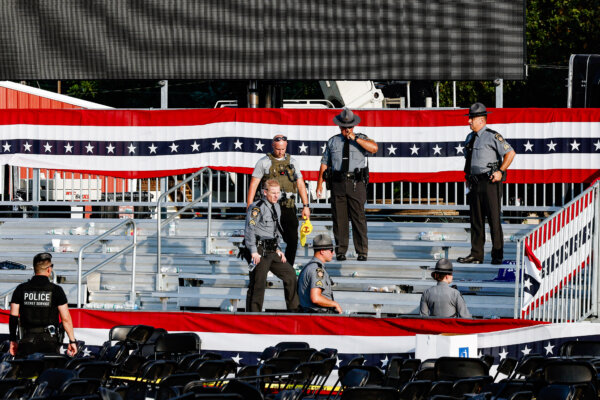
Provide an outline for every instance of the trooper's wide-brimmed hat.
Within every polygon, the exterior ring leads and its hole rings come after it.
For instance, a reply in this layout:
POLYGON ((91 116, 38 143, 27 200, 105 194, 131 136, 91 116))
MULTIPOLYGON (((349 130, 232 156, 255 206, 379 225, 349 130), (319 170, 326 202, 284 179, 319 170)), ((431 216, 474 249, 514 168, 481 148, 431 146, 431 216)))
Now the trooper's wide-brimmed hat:
POLYGON ((483 116, 491 113, 492 112, 487 112, 485 105, 479 102, 475 102, 477 103, 472 104, 470 108, 469 109, 469 113, 464 115, 468 115, 471 119, 472 118, 480 116, 483 116))
POLYGON ((342 111, 339 115, 335 116, 333 120, 335 124, 341 127, 345 127, 349 128, 359 124, 361 120, 360 117, 355 114, 348 108, 344 107, 342 111))
POLYGON ((332 239, 327 235, 325 234, 318 234, 313 240, 313 246, 312 246, 314 250, 330 249, 334 248, 332 239))
POLYGON ((442 259, 441 259, 436 263, 435 268, 432 273, 432 277, 434 273, 444 274, 452 274, 453 272, 453 266, 451 261, 445 258, 444 258, 442 259))

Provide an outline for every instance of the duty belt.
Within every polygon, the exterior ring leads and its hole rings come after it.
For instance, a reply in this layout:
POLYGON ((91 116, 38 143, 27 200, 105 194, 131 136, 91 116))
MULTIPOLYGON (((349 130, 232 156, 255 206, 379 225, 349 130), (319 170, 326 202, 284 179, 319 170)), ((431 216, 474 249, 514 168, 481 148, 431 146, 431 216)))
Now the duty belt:
POLYGON ((272 251, 273 251, 277 250, 278 244, 278 243, 277 239, 273 238, 271 239, 261 239, 256 242, 257 246, 262 246, 263 250, 272 251))
POLYGON ((352 172, 333 171, 332 178, 336 181, 349 180, 353 180, 356 178, 356 174, 352 172))
POLYGON ((42 327, 23 328, 25 334, 48 334, 51 336, 55 336, 57 333, 58 329, 53 325, 49 325, 45 327, 42 327))

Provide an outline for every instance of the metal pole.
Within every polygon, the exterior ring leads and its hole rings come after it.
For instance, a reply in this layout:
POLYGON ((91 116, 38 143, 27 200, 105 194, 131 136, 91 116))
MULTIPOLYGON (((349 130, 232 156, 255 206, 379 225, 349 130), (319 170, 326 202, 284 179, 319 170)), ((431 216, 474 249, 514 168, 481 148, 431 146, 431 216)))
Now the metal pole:
POLYGON ((37 205, 40 200, 40 172, 38 168, 33 168, 32 185, 32 199, 35 205, 32 207, 33 211, 33 217, 38 219, 39 215, 39 205, 37 205))
POLYGON ((209 191, 210 195, 208 197, 208 204, 207 233, 207 237, 205 245, 205 250, 206 254, 210 254, 212 242, 211 236, 212 208, 212 193, 213 183, 212 174, 212 170, 209 170, 209 191))
POLYGON ((407 84, 407 108, 409 108, 411 107, 410 96, 410 81, 408 81, 407 84))
POLYGON ((161 92, 160 90, 161 96, 161 109, 168 109, 168 80, 162 80, 158 82, 161 87, 161 92))
POLYGON ((135 306, 136 296, 135 288, 136 284, 136 269, 137 235, 137 226, 134 220, 132 220, 133 224, 133 241, 134 247, 133 245, 132 262, 132 271, 131 294, 130 299, 133 308, 135 306))
POLYGON ((456 102, 456 81, 453 81, 453 107, 455 108, 457 107, 456 102))
POLYGON ((258 108, 259 99, 258 94, 258 88, 257 81, 255 80, 250 80, 248 84, 248 107, 251 108, 258 108))
POLYGON ((494 83, 496 87, 495 91, 496 99, 496 108, 503 108, 503 79, 496 79, 495 78, 494 83))
POLYGON ((440 96, 439 92, 440 82, 436 82, 436 107, 439 108, 440 106, 440 96))

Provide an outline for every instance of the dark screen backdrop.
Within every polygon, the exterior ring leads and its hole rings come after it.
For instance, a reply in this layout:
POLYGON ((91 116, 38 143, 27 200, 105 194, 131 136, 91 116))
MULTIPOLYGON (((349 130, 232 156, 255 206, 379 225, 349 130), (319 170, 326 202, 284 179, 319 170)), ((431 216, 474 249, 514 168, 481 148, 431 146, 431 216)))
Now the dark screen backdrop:
POLYGON ((0 79, 312 79, 351 80, 457 80, 524 79, 525 48, 524 20, 524 0, 145 0, 3 0, 0 10, 0 79))

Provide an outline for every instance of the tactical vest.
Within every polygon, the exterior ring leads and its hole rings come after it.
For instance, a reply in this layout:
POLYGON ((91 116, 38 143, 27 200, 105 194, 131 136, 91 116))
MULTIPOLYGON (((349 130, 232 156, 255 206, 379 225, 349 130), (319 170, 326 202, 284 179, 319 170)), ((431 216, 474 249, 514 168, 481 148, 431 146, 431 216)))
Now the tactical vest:
POLYGON ((30 280, 23 284, 23 303, 19 310, 20 314, 21 325, 25 328, 44 327, 50 325, 58 325, 59 321, 57 307, 52 307, 53 303, 52 300, 54 283, 48 281, 41 284, 34 283, 30 280))
POLYGON ((267 154, 271 162, 271 166, 268 173, 263 178, 263 188, 266 180, 274 179, 279 183, 282 192, 291 193, 297 193, 297 180, 295 176, 295 168, 290 162, 290 156, 288 153, 283 160, 278 160, 270 153, 267 154))

